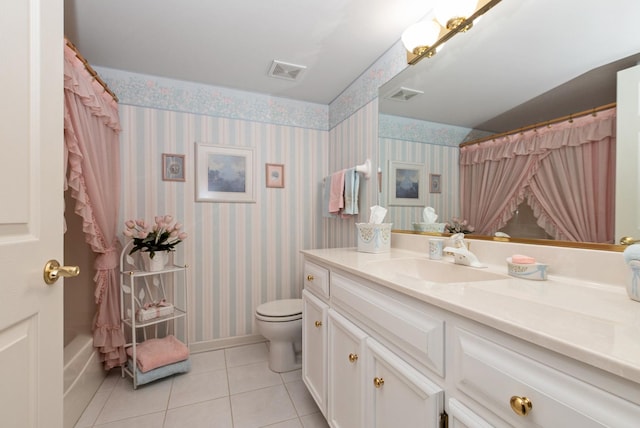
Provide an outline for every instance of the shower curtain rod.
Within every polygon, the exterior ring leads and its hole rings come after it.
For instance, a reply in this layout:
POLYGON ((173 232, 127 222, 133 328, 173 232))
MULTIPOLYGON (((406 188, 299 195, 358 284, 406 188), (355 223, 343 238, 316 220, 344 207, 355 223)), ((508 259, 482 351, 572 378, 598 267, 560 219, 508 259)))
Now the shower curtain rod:
POLYGON ((523 127, 513 130, 499 133, 467 142, 464 142, 459 145, 460 148, 471 145, 477 144, 494 139, 523 132, 534 129, 574 119, 591 114, 595 115, 598 112, 610 109, 616 106, 615 102, 604 105, 576 113, 541 122, 523 127))
POLYGON ((85 68, 89 73, 103 88, 113 99, 116 103, 119 101, 118 97, 110 90, 107 84, 103 81, 95 70, 91 66, 88 62, 82 55, 74 44, 69 40, 65 36, 65 41, 67 46, 71 48, 75 53, 78 59, 84 64, 85 68))

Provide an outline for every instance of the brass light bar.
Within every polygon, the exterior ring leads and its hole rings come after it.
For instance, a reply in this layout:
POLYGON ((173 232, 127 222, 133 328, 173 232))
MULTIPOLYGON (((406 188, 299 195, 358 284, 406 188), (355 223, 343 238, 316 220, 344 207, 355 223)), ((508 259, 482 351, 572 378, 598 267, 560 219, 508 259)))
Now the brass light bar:
POLYGON ((459 25, 449 31, 442 36, 430 47, 419 55, 414 54, 411 52, 407 52, 407 61, 409 65, 414 65, 424 58, 429 58, 435 55, 437 48, 439 47, 449 40, 454 36, 460 32, 464 32, 471 27, 476 19, 484 14, 500 2, 502 0, 490 0, 476 11, 459 25))

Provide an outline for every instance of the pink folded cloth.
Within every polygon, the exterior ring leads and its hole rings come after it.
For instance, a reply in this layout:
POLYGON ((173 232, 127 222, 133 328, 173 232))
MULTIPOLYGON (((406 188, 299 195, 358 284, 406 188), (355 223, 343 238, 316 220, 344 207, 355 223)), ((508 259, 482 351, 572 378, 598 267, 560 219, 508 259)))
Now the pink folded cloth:
MULTIPOLYGON (((186 345, 181 342, 174 335, 170 335, 159 339, 149 339, 137 345, 136 350, 136 360, 139 370, 144 373, 163 366, 185 360, 189 357, 189 351, 186 345)), ((129 346, 126 353, 132 358, 133 348, 129 346)))
POLYGON ((332 174, 331 179, 329 201, 329 212, 335 214, 339 213, 342 208, 344 208, 344 192, 345 174, 345 170, 341 170, 332 174))

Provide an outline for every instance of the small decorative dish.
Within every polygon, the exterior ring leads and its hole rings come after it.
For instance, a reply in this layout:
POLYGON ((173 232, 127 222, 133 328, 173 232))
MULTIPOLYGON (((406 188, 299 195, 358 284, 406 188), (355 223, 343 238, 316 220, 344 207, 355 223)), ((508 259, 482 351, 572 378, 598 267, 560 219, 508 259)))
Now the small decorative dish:
POLYGON ((539 262, 523 264, 519 263, 513 263, 511 257, 509 257, 506 259, 508 267, 508 274, 515 277, 520 278, 532 280, 547 280, 547 265, 539 262))

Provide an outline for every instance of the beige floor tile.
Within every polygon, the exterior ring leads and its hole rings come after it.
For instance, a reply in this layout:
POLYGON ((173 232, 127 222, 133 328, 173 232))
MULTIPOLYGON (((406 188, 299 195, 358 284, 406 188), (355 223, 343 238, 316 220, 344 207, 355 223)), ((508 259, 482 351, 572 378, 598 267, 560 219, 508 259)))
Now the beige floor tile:
POLYGON ((209 428, 213 427, 218 428, 233 428, 230 403, 228 396, 217 399, 168 410, 166 416, 165 423, 163 428, 209 428))
POLYGON ((165 412, 159 412, 151 414, 135 417, 99 425, 95 425, 95 427, 104 428, 157 428, 162 427, 165 416, 165 412))
POLYGON ((173 379, 171 378, 162 379, 152 383, 140 386, 135 391, 132 387, 131 379, 127 378, 120 380, 106 402, 96 421, 96 424, 102 424, 115 421, 158 412, 166 411, 173 379))
POLYGON ((255 344, 229 348, 224 350, 226 358, 227 368, 235 367, 259 362, 268 361, 268 352, 266 343, 255 344))
POLYGON ((227 382, 227 375, 226 370, 217 370, 198 373, 191 372, 175 377, 172 386, 168 407, 170 409, 182 406, 224 397, 229 395, 229 390, 227 382))
POLYGON ((296 418, 297 414, 286 390, 282 384, 278 386, 270 387, 231 396, 231 404, 234 424, 234 428, 256 428, 296 418))
POLYGON ((231 395, 271 386, 282 384, 282 380, 280 375, 270 370, 266 361, 260 363, 252 364, 236 367, 228 368, 229 389, 231 395))

